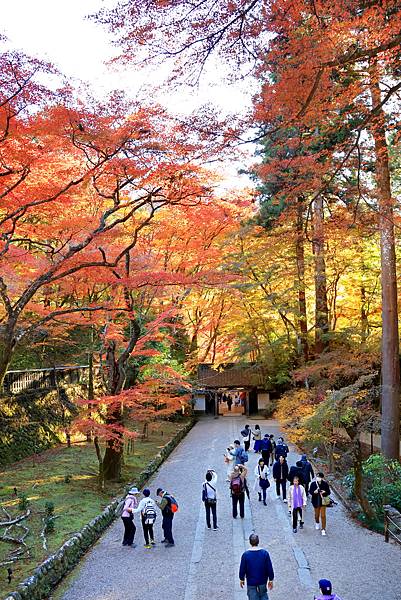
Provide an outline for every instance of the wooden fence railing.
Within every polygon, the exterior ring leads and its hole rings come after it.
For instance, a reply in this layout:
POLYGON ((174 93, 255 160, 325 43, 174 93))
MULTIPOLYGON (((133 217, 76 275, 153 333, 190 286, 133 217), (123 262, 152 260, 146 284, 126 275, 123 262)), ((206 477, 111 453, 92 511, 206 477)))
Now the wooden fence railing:
POLYGON ((25 390, 44 389, 56 389, 58 385, 63 384, 87 382, 89 373, 89 365, 82 365, 80 366, 74 366, 56 367, 48 369, 18 370, 7 372, 4 383, 4 388, 6 392, 13 394, 18 394, 25 390))
POLYGON ((401 545, 401 513, 393 507, 389 505, 384 505, 384 521, 385 541, 388 542, 390 538, 394 539, 397 543, 401 545))

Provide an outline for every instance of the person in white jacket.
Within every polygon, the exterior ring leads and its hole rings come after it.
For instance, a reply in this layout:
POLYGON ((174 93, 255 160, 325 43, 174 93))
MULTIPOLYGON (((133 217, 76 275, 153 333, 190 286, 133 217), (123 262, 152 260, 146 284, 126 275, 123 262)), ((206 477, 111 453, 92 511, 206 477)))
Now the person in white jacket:
POLYGON ((298 515, 300 518, 300 529, 303 529, 304 524, 303 519, 303 509, 307 504, 307 498, 305 488, 300 484, 298 476, 294 476, 293 481, 293 485, 290 486, 289 490, 289 494, 288 503, 289 509, 292 513, 293 532, 296 533, 298 524, 298 515))
POLYGON ((231 474, 233 471, 235 456, 230 453, 235 449, 235 447, 232 443, 228 447, 224 456, 224 460, 227 466, 227 480, 225 481, 229 482, 231 474))
POLYGON ((255 478, 255 482, 254 489, 257 489, 258 493, 258 497, 259 501, 262 501, 262 495, 263 497, 263 503, 266 507, 266 496, 267 490, 270 486, 269 477, 270 473, 270 469, 264 462, 263 458, 260 458, 255 468, 254 472, 255 478))
POLYGON ((157 516, 156 505, 155 501, 150 496, 150 490, 146 487, 143 491, 143 499, 141 499, 137 508, 133 509, 133 513, 140 513, 141 517, 143 532, 145 543, 145 548, 150 549, 155 545, 153 526, 157 516))

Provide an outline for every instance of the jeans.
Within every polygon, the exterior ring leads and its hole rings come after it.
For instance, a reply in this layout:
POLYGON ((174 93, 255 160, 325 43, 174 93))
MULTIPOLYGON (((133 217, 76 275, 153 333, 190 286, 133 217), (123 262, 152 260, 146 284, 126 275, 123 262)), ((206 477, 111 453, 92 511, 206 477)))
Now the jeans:
POLYGON ((232 502, 233 518, 236 518, 238 514, 238 504, 239 502, 240 517, 244 519, 244 513, 245 493, 243 492, 239 495, 232 495, 232 502))
POLYGON ((267 586, 265 585, 261 585, 257 586, 247 586, 247 591, 248 599, 251 600, 268 600, 267 586))
POLYGON ((142 516, 142 525, 144 537, 146 545, 150 545, 149 544, 150 541, 154 541, 154 537, 153 524, 147 524, 146 525, 145 520, 142 516))
POLYGON ((133 516, 132 515, 128 517, 121 517, 124 524, 124 530, 123 545, 128 546, 126 545, 131 546, 133 543, 135 535, 136 529, 136 527, 133 520, 133 516))
POLYGON ((295 507, 292 511, 292 523, 293 529, 296 529, 298 524, 298 515, 300 515, 300 523, 303 524, 303 521, 302 508, 300 507, 296 508, 295 507))
POLYGON ((266 502, 267 490, 267 488, 260 488, 259 486, 258 492, 263 498, 263 502, 266 502))
POLYGON ((169 515, 163 515, 162 523, 162 527, 164 535, 164 539, 168 542, 174 545, 174 541, 172 533, 173 514, 169 515))
POLYGON ((276 483, 276 490, 277 496, 280 496, 280 485, 282 492, 283 500, 286 499, 286 480, 278 480, 277 478, 276 483))
POLYGON ((211 522, 210 513, 212 513, 213 521, 213 526, 216 530, 217 526, 217 503, 209 503, 207 500, 205 503, 206 519, 207 527, 211 529, 211 522))

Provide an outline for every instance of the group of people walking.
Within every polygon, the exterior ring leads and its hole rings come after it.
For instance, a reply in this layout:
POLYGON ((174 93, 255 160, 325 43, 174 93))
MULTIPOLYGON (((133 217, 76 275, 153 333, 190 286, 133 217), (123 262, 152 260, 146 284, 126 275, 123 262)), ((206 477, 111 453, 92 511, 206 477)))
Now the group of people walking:
MULTIPOLYGON (((238 439, 228 446, 223 456, 227 467, 227 482, 231 499, 232 518, 245 518, 245 497, 251 498, 248 482, 248 474, 249 470, 247 466, 252 438, 254 442, 253 452, 259 455, 253 472, 254 480, 253 491, 257 493, 257 500, 267 506, 267 491, 272 487, 271 476, 274 481, 277 499, 288 504, 288 511, 292 518, 292 528, 294 533, 304 528, 304 512, 309 499, 314 509, 315 527, 324 537, 326 533, 326 510, 330 503, 330 488, 321 471, 315 475, 313 468, 306 455, 302 455, 295 465, 289 467, 287 460, 289 449, 283 438, 279 437, 276 442, 272 433, 263 435, 258 424, 253 431, 247 424, 241 432, 242 442, 238 439)), ((156 501, 152 499, 150 490, 146 488, 142 491, 143 498, 138 502, 139 490, 134 487, 129 492, 124 502, 122 517, 124 528, 123 546, 135 547, 134 541, 136 530, 134 519, 135 514, 140 514, 145 544, 145 548, 149 549, 155 546, 154 524, 157 518, 157 511, 161 510, 162 520, 163 539, 166 549, 175 545, 172 530, 174 515, 179 506, 173 496, 161 488, 156 491, 156 501)), ((254 533, 249 537, 250 549, 242 555, 239 573, 241 587, 247 586, 248 600, 268 600, 268 590, 273 589, 274 572, 272 562, 268 551, 259 548, 259 537, 254 533)), ((212 468, 208 468, 202 486, 202 499, 205 509, 206 527, 218 531, 218 511, 217 472, 212 468)), ((331 582, 323 578, 319 583, 321 594, 315 600, 342 600, 332 592, 331 582)))

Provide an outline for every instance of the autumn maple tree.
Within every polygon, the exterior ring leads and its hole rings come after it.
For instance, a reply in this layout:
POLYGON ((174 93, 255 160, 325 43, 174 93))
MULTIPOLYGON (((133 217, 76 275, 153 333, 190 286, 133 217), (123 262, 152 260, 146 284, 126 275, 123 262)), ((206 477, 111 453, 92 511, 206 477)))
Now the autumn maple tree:
POLYGON ((329 329, 325 264, 325 218, 333 200, 342 203, 355 212, 360 204, 368 204, 379 216, 377 225, 380 236, 382 308, 382 428, 383 452, 389 457, 399 457, 400 386, 394 209, 389 162, 388 133, 397 125, 398 109, 394 110, 399 89, 399 63, 400 55, 399 4, 394 0, 379 2, 327 2, 323 0, 288 2, 259 0, 224 0, 195 3, 186 0, 140 2, 132 0, 111 11, 103 10, 97 18, 111 29, 120 44, 122 57, 125 61, 143 57, 143 47, 148 49, 147 58, 172 58, 176 65, 175 75, 196 81, 213 53, 234 64, 245 65, 261 82, 260 93, 255 101, 252 121, 259 124, 258 140, 270 140, 276 150, 260 171, 260 177, 266 181, 281 174, 280 197, 284 197, 287 204, 296 206, 301 197, 312 225, 315 267, 316 351, 321 353, 327 346, 329 329), (350 207, 346 194, 356 199, 350 207), (375 163, 373 169, 365 169, 369 162, 375 163), (287 153, 279 152, 285 145, 287 153), (284 137, 276 134, 285 131, 284 137))

